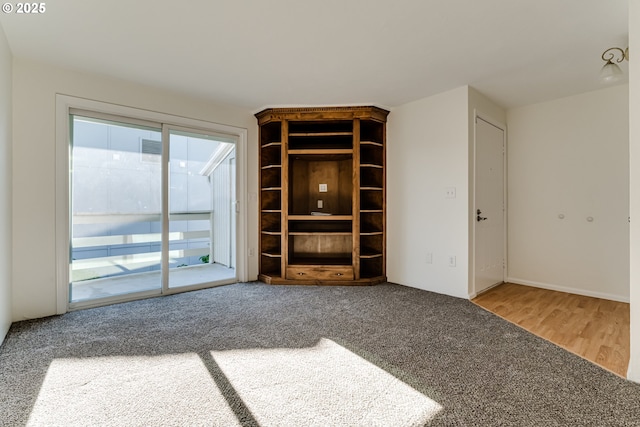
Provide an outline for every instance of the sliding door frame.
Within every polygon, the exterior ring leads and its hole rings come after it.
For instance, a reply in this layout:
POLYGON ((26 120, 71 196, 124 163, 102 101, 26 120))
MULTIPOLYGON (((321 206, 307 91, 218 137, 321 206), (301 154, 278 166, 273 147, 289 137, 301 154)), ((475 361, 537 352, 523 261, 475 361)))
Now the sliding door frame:
MULTIPOLYGON (((236 227, 236 277, 240 282, 248 280, 247 237, 247 205, 239 202, 248 200, 247 195, 246 165, 247 161, 247 129, 147 110, 56 94, 56 175, 55 192, 56 273, 56 314, 62 314, 74 308, 84 308, 187 291, 214 286, 208 283, 180 288, 168 288, 168 274, 162 274, 162 290, 154 290, 102 299, 94 302, 70 303, 69 291, 71 248, 70 236, 71 218, 70 214, 71 186, 69 175, 71 164, 71 145, 72 129, 71 114, 73 110, 86 111, 95 116, 104 115, 112 118, 122 118, 124 122, 134 123, 139 122, 158 124, 162 131, 163 139, 162 164, 168 160, 169 136, 170 130, 188 130, 210 135, 221 135, 236 140, 236 191, 235 200, 238 204, 236 227)), ((165 241, 168 228, 168 171, 162 173, 163 240, 162 245, 165 254, 165 241)), ((164 264, 169 260, 162 257, 162 272, 169 271, 164 264)))
MULTIPOLYGON (((162 213, 161 217, 162 235, 162 251, 163 255, 169 253, 170 209, 170 170, 171 142, 171 135, 172 131, 193 133, 214 137, 218 137, 222 140, 232 140, 238 151, 238 136, 227 133, 223 133, 210 129, 204 128, 180 126, 172 124, 162 123, 162 162, 163 166, 162 179, 162 213)), ((207 283, 176 287, 170 287, 170 275, 169 260, 168 256, 162 256, 161 272, 162 294, 165 295, 207 288, 212 286, 207 283)), ((237 282, 236 280, 219 281, 216 283, 220 285, 237 282)), ((236 226, 235 230, 231 230, 235 235, 235 240, 238 240, 239 227, 236 226)), ((233 202, 238 201, 238 188, 236 184, 236 192, 233 196, 233 202)), ((236 271, 236 277, 241 281, 246 281, 246 279, 241 279, 237 268, 233 267, 236 271)), ((211 233, 215 232, 212 225, 211 233)), ((237 182, 238 177, 236 173, 235 178, 237 182)), ((210 251, 213 251, 213 247, 210 247, 210 251)))

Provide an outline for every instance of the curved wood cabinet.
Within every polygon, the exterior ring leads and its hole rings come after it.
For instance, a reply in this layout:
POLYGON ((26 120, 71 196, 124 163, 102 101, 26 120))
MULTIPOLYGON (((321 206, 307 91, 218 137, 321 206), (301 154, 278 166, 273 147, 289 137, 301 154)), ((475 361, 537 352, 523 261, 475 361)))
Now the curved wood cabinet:
POLYGON ((287 108, 267 109, 256 114, 259 126, 260 158, 260 280, 270 284, 304 284, 367 285, 386 281, 386 218, 385 159, 387 111, 376 107, 361 107, 305 108, 287 108))

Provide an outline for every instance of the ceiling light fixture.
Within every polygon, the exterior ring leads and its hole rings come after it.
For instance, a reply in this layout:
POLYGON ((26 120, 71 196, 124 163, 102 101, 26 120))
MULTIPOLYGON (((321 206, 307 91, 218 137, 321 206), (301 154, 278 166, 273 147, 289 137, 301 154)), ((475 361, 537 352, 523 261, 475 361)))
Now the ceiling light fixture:
POLYGON ((600 72, 600 77, 604 82, 608 83, 617 81, 621 79, 623 72, 617 64, 622 62, 624 60, 629 60, 629 48, 623 49, 617 47, 613 47, 604 51, 601 59, 607 63, 602 68, 600 72))

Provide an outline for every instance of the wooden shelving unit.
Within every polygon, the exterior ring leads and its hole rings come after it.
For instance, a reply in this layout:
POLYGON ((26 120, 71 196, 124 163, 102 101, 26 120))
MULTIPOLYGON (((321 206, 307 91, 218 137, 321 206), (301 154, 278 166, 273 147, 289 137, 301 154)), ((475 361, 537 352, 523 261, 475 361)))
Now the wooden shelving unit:
POLYGON ((256 114, 260 130, 260 280, 270 284, 375 284, 386 280, 386 196, 385 181, 386 111, 376 107, 336 107, 332 108, 292 108, 268 109, 256 114))

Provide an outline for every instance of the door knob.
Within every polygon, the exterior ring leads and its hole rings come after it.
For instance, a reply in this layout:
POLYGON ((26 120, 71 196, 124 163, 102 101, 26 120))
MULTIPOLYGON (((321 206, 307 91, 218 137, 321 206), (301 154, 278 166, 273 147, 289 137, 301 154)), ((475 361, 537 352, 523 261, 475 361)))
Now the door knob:
POLYGON ((480 222, 486 220, 488 219, 486 218, 481 216, 482 213, 480 209, 477 209, 477 221, 480 222))

